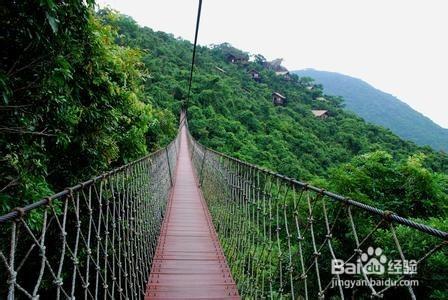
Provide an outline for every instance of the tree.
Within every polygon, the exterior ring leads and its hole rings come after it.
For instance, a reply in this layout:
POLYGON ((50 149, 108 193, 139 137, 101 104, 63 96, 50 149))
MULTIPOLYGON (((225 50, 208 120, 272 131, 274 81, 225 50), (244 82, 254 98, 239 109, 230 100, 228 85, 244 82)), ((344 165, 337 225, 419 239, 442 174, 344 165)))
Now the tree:
POLYGON ((141 62, 142 50, 116 45, 117 33, 109 26, 104 26, 94 17, 93 2, 89 1, 87 6, 80 2, 67 4, 47 0, 44 5, 37 1, 8 2, 2 11, 3 15, 0 22, 9 42, 6 47, 1 47, 2 67, 1 84, 4 88, 2 113, 6 115, 1 118, 0 147, 3 161, 0 167, 0 195, 3 213, 15 207, 24 205, 110 168, 138 158, 148 152, 148 145, 156 145, 157 136, 149 133, 157 116, 164 118, 162 114, 156 111, 144 96, 142 85, 148 73, 141 62))

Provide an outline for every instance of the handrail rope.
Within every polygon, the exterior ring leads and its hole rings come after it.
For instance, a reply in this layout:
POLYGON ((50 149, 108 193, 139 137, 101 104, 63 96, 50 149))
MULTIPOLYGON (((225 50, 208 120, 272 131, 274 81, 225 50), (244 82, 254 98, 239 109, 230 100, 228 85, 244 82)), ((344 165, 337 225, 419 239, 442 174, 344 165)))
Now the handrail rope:
MULTIPOLYGON (((90 179, 65 189, 52 195, 39 200, 23 207, 16 207, 10 212, 4 215, 0 216, 0 224, 14 219, 34 209, 44 206, 48 204, 52 201, 62 198, 70 193, 70 191, 75 192, 91 185, 101 179, 104 179, 124 170, 129 168, 143 161, 147 160, 168 148, 176 142, 176 138, 167 145, 167 146, 157 150, 140 158, 126 164, 103 173, 90 179)), ((180 131, 181 127, 179 127, 178 134, 180 131)))
POLYGON ((418 267, 423 274, 430 270, 431 262, 422 262, 448 246, 447 233, 376 208, 341 196, 259 167, 201 145, 188 133, 188 142, 194 168, 198 174, 202 173, 203 180, 201 188, 234 279, 242 296, 250 298, 322 299, 336 297, 347 299, 366 294, 372 297, 384 297, 394 285, 383 288, 371 282, 380 278, 394 281, 405 279, 402 283, 402 289, 413 299, 426 291, 413 286, 413 279, 420 279, 415 276, 418 267), (404 266, 397 272, 391 264, 382 265, 383 271, 387 268, 387 273, 374 273, 366 268, 370 263, 368 255, 378 255, 384 252, 380 263, 400 261, 404 266), (416 233, 427 235, 421 249, 414 249, 412 230, 416 233), (361 268, 354 274, 333 272, 333 260, 343 268, 361 268), (352 289, 340 284, 347 278, 364 281, 363 285, 352 289), (372 243, 380 243, 376 249, 372 243))
POLYGON ((356 200, 350 199, 341 195, 322 189, 298 180, 272 171, 267 169, 236 158, 207 147, 195 140, 196 143, 211 152, 235 162, 273 176, 290 183, 301 188, 311 190, 329 197, 334 200, 353 206, 360 208, 366 211, 386 218, 391 221, 414 228, 421 231, 443 239, 448 240, 448 232, 443 231, 424 224, 413 221, 386 210, 382 210, 372 206, 368 205, 356 200))
POLYGON ((0 218, 0 268, 0 298, 12 299, 23 296, 34 299, 39 298, 39 293, 54 295, 55 299, 70 298, 83 294, 85 298, 142 298, 145 294, 147 276, 151 267, 171 186, 170 172, 176 168, 180 134, 165 147, 141 158, 36 202, 22 208, 18 208, 0 218), (32 210, 36 211, 27 218, 25 214, 32 210), (31 275, 37 270, 36 276, 31 275))

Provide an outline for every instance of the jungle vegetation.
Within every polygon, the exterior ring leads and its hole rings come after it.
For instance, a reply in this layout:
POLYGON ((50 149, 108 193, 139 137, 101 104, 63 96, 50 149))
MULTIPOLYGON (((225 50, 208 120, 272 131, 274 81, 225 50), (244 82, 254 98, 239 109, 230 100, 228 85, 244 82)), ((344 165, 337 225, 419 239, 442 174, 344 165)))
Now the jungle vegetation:
MULTIPOLYGON (((440 209, 432 213, 446 211, 448 156, 442 152, 437 152, 428 147, 421 147, 403 140, 385 128, 366 123, 363 119, 342 109, 343 99, 323 94, 322 86, 315 83, 309 78, 291 75, 291 79, 286 79, 268 68, 262 55, 255 55, 254 60, 241 64, 230 63, 226 58, 230 54, 244 57, 249 55, 227 44, 199 47, 194 76, 192 97, 188 107, 190 129, 199 142, 216 150, 291 177, 315 183, 366 201, 373 201, 384 209, 390 204, 397 208, 404 198, 420 203, 421 208, 430 203, 440 209), (273 106, 271 93, 275 91, 287 96, 287 103, 283 106, 273 106), (328 110, 330 118, 324 119, 316 118, 311 112, 314 108, 328 110), (249 73, 256 69, 261 76, 261 82, 253 81, 249 73)), ((119 36, 116 41, 119 45, 138 49, 144 52, 142 60, 149 70, 155 70, 145 82, 145 92, 158 109, 171 111, 174 116, 186 98, 192 45, 186 41, 163 32, 155 32, 148 27, 141 28, 132 18, 109 11, 100 11, 104 23, 117 29, 119 36)), ((429 210, 425 212, 405 206, 399 212, 407 216, 430 215, 429 210)))
POLYGON ((419 145, 430 145, 434 150, 448 151, 448 129, 443 128, 399 99, 374 87, 360 79, 337 73, 332 72, 320 71, 312 69, 306 69, 304 70, 294 71, 297 75, 311 77, 319 83, 323 85, 325 93, 342 96, 344 99, 345 108, 356 113, 367 121, 390 129, 399 136, 405 139, 413 141, 419 145))
MULTIPOLYGON (((168 143, 176 134, 178 111, 186 101, 192 46, 190 42, 166 33, 139 26, 133 19, 108 9, 95 11, 93 1, 65 3, 50 0, 46 1, 10 1, 1 9, 0 24, 4 32, 0 58, 1 117, 0 122, 0 210, 2 214, 18 206, 23 206, 110 168, 133 160, 168 143)), ((310 182, 322 187, 426 223, 443 230, 448 230, 448 155, 403 140, 387 129, 370 124, 343 109, 344 99, 324 94, 322 86, 307 78, 291 74, 289 78, 276 75, 262 55, 251 55, 226 44, 199 47, 194 72, 192 95, 188 107, 189 125, 193 135, 203 144, 216 150, 289 176, 310 182), (282 106, 273 106, 271 92, 278 92, 286 96, 287 102, 282 106), (233 64, 227 60, 229 54, 252 58, 246 62, 233 64), (328 119, 316 118, 310 111, 314 109, 328 110, 328 119), (262 76, 259 82, 252 79, 249 73, 254 69, 262 76)), ((425 293, 435 298, 446 298, 446 279, 434 274, 434 283, 428 284, 425 293)), ((442 253, 427 264, 435 270, 448 268, 447 253, 442 253)))
MULTIPOLYGON (((343 109, 344 99, 324 94, 322 85, 316 83, 310 78, 290 74, 289 78, 276 75, 262 55, 252 55, 226 44, 199 47, 194 72, 192 95, 188 105, 189 127, 195 138, 208 147, 288 176, 306 181, 382 209, 392 211, 404 216, 447 231, 448 193, 448 155, 404 140, 387 129, 367 123, 361 118, 343 109), (286 105, 281 106, 272 105, 272 92, 278 92, 287 97, 286 105), (310 111, 314 109, 327 110, 329 115, 328 119, 318 119, 310 111), (260 81, 252 80, 251 73, 254 69, 262 76, 260 81), (243 60, 233 64, 228 57, 239 57, 243 60)), ((166 33, 139 26, 132 18, 106 10, 100 12, 103 22, 117 29, 119 34, 118 45, 144 50, 143 62, 148 69, 155 71, 145 83, 145 91, 154 101, 156 107, 176 114, 186 100, 192 46, 190 42, 166 33)), ((419 291, 419 295, 441 299, 446 297, 446 274, 442 270, 448 266, 446 250, 433 257, 421 268, 421 280, 425 277, 425 287, 419 291)), ((421 235, 401 226, 397 234, 406 242, 405 249, 416 257, 424 255, 423 250, 428 243, 421 235)), ((392 236, 383 230, 375 241, 390 246, 392 236)))

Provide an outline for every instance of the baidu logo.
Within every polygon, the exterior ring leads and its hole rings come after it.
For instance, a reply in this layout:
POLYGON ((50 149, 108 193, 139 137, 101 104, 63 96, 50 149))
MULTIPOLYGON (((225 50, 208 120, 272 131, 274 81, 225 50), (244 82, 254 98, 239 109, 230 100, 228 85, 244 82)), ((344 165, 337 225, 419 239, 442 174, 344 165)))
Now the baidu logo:
POLYGON ((379 247, 375 249, 372 247, 367 248, 367 253, 362 253, 359 260, 362 265, 363 270, 365 274, 370 275, 372 274, 381 275, 385 273, 385 266, 387 259, 385 255, 383 255, 383 250, 379 247))
POLYGON ((383 254, 383 250, 379 247, 375 249, 372 247, 368 247, 367 252, 362 253, 359 257, 356 262, 344 262, 343 260, 337 259, 332 259, 332 274, 350 274, 352 275, 365 273, 363 274, 369 275, 373 274, 380 275, 384 274, 385 272, 387 260, 386 256, 383 254))
POLYGON ((401 286, 418 286, 418 280, 396 279, 387 278, 389 279, 378 279, 371 275, 381 275, 385 274, 392 275, 409 275, 411 276, 417 274, 417 266, 418 264, 416 260, 396 259, 388 259, 381 248, 368 247, 366 252, 360 252, 356 261, 356 262, 345 261, 340 259, 333 259, 331 265, 331 271, 333 275, 340 275, 344 274, 351 275, 367 275, 367 278, 357 279, 342 279, 339 277, 333 277, 331 282, 332 288, 336 286, 340 286, 351 289, 357 286, 401 286))
POLYGON ((417 260, 388 260, 386 256, 381 248, 368 247, 367 251, 360 254, 356 262, 345 262, 340 259, 333 259, 331 268, 332 270, 332 274, 338 275, 345 274, 353 275, 357 274, 374 275, 382 275, 386 273, 391 274, 404 274, 411 275, 417 273, 417 260))

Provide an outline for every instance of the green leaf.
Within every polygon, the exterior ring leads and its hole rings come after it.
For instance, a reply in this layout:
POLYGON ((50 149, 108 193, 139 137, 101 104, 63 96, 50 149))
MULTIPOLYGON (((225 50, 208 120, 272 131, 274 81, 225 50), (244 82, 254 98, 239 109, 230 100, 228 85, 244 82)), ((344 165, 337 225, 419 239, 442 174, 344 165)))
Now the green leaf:
POLYGON ((11 93, 7 85, 7 78, 5 74, 1 73, 0 74, 0 90, 2 90, 2 94, 3 102, 5 105, 8 105, 9 101, 9 97, 11 93))
POLYGON ((46 12, 46 17, 54 33, 57 33, 58 29, 58 25, 59 21, 54 17, 50 15, 47 13, 46 12))

